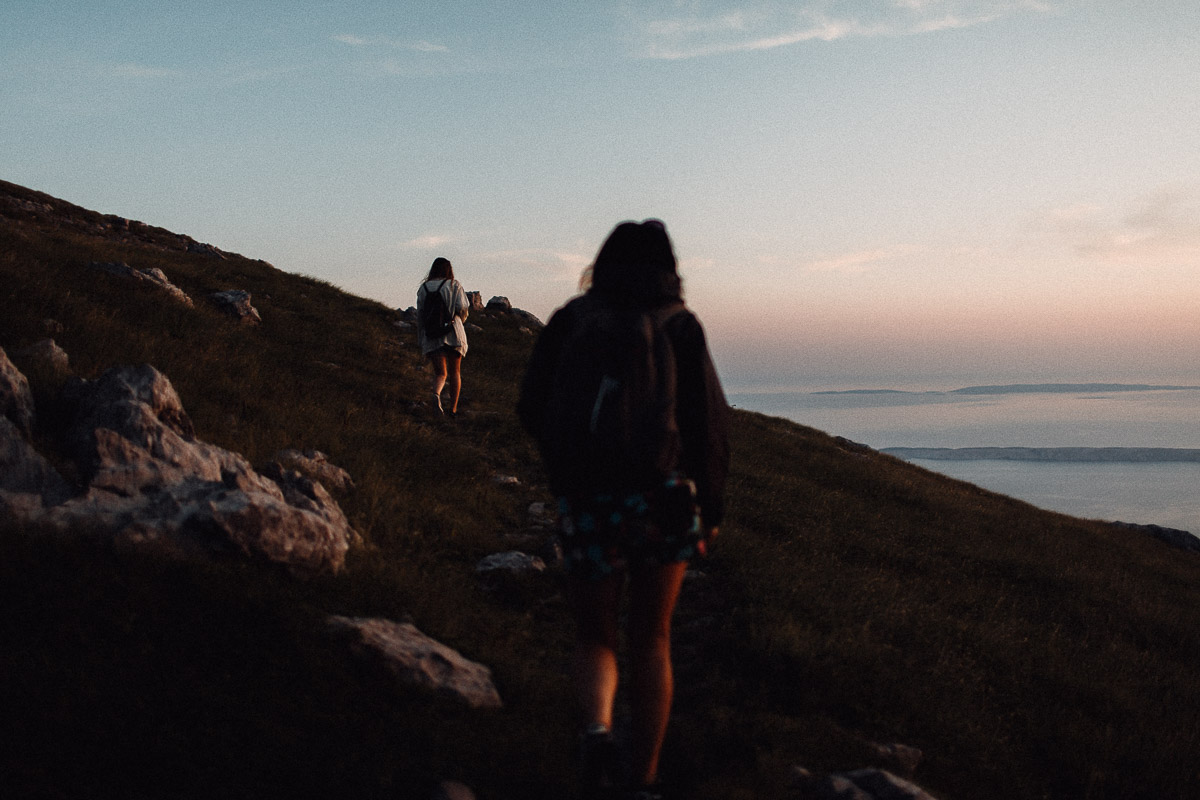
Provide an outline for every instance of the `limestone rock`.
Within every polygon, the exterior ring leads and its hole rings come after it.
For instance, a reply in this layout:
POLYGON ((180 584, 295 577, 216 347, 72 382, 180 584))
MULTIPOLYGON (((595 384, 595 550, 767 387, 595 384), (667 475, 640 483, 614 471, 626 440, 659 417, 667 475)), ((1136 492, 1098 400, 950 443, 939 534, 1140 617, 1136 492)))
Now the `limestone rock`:
POLYGON ((383 659, 390 671, 403 683, 424 687, 456 698, 475 708, 500 708, 503 704, 487 666, 465 659, 460 653, 425 635, 410 623, 402 623, 380 618, 361 618, 331 616, 328 621, 335 630, 352 632, 356 635, 359 646, 383 659))
POLYGON ((327 455, 319 451, 311 450, 300 451, 293 449, 286 449, 275 454, 272 460, 287 469, 294 470, 320 483, 329 490, 345 493, 354 489, 356 485, 347 471, 329 462, 327 455))
POLYGON ((542 558, 518 551, 509 551, 489 555, 479 561, 476 566, 476 573, 487 573, 495 571, 499 571, 516 574, 521 574, 544 571, 546 567, 542 558))
POLYGON ((436 788, 430 800, 475 800, 476 797, 470 788, 460 782, 447 780, 441 782, 436 788))
POLYGON ((66 439, 88 484, 85 494, 57 504, 55 495, 35 520, 66 530, 82 525, 133 543, 153 542, 170 551, 239 553, 281 564, 300 574, 340 570, 351 542, 358 538, 338 505, 318 482, 283 468, 272 478, 254 471, 242 456, 196 439, 192 423, 169 381, 151 366, 113 368, 95 382, 77 381, 66 392, 75 409, 66 439))
POLYGON ((0 347, 0 415, 10 420, 24 436, 30 436, 35 418, 34 398, 27 379, 8 358, 4 350, 0 347))
POLYGON ((219 249, 213 245, 206 243, 197 242, 193 240, 188 242, 186 249, 188 253, 195 253, 224 260, 228 257, 219 249))
POLYGON ((820 780, 803 768, 794 767, 792 775, 792 788, 796 790, 796 800, 936 800, 917 785, 883 770, 875 769, 862 769, 830 775, 820 780))
POLYGON ((150 284, 164 291, 174 299, 190 307, 194 303, 188 295, 172 283, 160 269, 156 268, 140 269, 132 267, 122 262, 91 262, 90 267, 121 277, 131 279, 136 282, 150 284))
POLYGON ((219 310, 246 324, 259 324, 262 320, 260 314, 251 303, 251 294, 246 291, 237 289, 211 293, 209 297, 219 310))
POLYGON ((73 493, 72 489, 47 460, 34 450, 21 431, 8 417, 0 416, 0 494, 12 494, 29 495, 24 499, 10 498, 10 502, 16 504, 11 514, 26 517, 39 513, 42 505, 53 505, 67 500, 73 493))

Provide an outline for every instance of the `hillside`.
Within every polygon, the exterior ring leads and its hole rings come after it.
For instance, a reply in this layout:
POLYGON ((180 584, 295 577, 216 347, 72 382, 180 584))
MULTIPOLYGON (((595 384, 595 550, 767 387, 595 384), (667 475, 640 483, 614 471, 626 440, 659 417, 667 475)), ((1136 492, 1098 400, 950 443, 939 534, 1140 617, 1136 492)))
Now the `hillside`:
MULTIPOLYGON (((420 404, 426 382, 413 337, 383 305, 149 225, 97 213, 0 181, 0 345, 29 377, 44 414, 33 441, 59 465, 54 397, 66 375, 37 370, 25 349, 50 335, 69 354, 71 374, 93 380, 113 365, 150 363, 170 378, 201 438, 261 463, 282 448, 319 449, 352 475, 358 488, 337 498, 364 543, 350 551, 343 572, 303 580, 246 561, 169 559, 86 535, 60 536, 8 523, 0 534, 0 704, 8 747, 0 757, 0 782, 13 797, 427 797, 440 779, 459 779, 483 798, 572 798, 570 689, 566 674, 571 632, 555 570, 494 586, 479 580, 473 566, 488 553, 537 546, 529 504, 549 500, 533 446, 514 420, 516 385, 533 339, 521 319, 501 313, 475 313, 459 421, 434 420, 420 404), (397 683, 329 638, 327 614, 405 619, 493 670, 505 708, 480 711, 397 683), (88 265, 99 262, 157 269, 196 301, 192 308, 88 265), (262 324, 239 324, 201 298, 227 289, 249 291, 262 324)), ((799 798, 789 783, 794 764, 820 774, 868 766, 904 769, 877 746, 900 743, 924 753, 911 778, 939 799, 1189 797, 1200 796, 1200 678, 1200 558, 1129 530, 1048 513, 781 419, 736 411, 729 518, 713 555, 686 584, 676 625, 677 701, 663 765, 694 798, 799 798)), ((423 264, 397 277, 417 286, 423 264)))

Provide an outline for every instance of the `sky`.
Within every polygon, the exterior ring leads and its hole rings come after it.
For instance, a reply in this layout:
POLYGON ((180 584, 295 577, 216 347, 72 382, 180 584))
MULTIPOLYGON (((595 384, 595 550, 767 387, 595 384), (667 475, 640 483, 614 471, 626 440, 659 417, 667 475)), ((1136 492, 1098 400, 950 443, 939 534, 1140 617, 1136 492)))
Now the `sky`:
POLYGON ((1200 3, 1190 0, 592 0, 586 3, 376 0, 335 2, 6 0, 0 7, 0 177, 98 211, 145 221, 397 307, 408 307, 434 256, 448 256, 467 289, 505 297, 544 320, 577 291, 578 278, 616 222, 653 217, 664 219, 675 244, 688 302, 704 324, 718 368, 729 390, 1056 381, 1200 382, 1200 3))

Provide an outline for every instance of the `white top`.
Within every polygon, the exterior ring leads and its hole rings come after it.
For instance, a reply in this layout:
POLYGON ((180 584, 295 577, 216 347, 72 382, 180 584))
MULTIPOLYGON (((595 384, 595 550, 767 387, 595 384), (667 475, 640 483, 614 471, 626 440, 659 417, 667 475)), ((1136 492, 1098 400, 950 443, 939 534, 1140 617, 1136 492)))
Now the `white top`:
POLYGON ((452 329, 444 336, 438 339, 427 340, 423 331, 418 324, 418 337, 422 354, 426 355, 442 347, 450 347, 458 351, 461 356, 465 356, 469 347, 463 322, 467 319, 469 306, 465 292, 461 284, 455 280, 445 280, 443 286, 443 279, 433 279, 422 284, 417 293, 417 306, 419 320, 427 295, 441 287, 440 292, 450 312, 453 316, 452 329))

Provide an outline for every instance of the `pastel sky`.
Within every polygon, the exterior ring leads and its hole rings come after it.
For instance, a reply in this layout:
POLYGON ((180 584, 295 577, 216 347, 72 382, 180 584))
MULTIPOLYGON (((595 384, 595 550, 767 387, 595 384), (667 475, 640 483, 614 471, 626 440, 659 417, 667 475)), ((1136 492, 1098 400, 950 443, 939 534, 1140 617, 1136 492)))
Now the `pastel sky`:
POLYGON ((901 382, 1078 380, 1200 383, 1200 8, 1194 0, 602 0, 564 4, 471 0, 331 2, 6 0, 0 7, 0 177, 96 210, 143 220, 400 307, 412 305, 416 286, 435 255, 448 256, 468 289, 503 296, 544 319, 568 297, 608 231, 622 219, 662 218, 676 243, 689 303, 701 317, 728 387, 892 385, 901 382))

